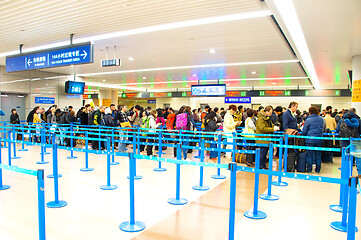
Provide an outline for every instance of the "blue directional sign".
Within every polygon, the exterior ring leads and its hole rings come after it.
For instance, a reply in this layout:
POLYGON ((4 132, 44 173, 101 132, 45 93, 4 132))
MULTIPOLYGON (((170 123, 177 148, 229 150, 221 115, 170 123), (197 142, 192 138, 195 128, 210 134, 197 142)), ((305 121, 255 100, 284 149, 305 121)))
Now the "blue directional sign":
POLYGON ((147 100, 148 104, 156 104, 156 100, 148 100, 148 102, 147 100))
POLYGON ((35 103, 38 104, 54 104, 55 102, 55 98, 45 97, 35 97, 35 103))
POLYGON ((11 72, 27 70, 36 69, 56 67, 63 66, 88 63, 93 63, 93 45, 89 42, 87 43, 69 45, 64 47, 47 50, 9 56, 6 59, 6 72, 11 72))
POLYGON ((251 97, 225 97, 225 103, 251 103, 251 97))
POLYGON ((194 96, 225 96, 226 92, 226 85, 224 84, 217 84, 215 85, 192 85, 191 88, 191 95, 194 96))

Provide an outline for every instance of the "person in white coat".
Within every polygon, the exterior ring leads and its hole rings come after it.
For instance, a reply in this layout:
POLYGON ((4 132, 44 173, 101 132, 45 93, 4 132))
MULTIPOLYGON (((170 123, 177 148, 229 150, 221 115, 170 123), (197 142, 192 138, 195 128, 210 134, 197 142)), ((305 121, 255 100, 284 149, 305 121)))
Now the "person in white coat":
MULTIPOLYGON (((152 110, 149 117, 149 133, 153 132, 154 134, 156 131, 156 129, 163 123, 156 123, 156 119, 158 115, 156 110, 152 110)), ((147 145, 147 156, 152 156, 153 154, 153 145, 147 145)), ((148 143, 153 143, 156 141, 153 139, 148 139, 148 143)), ((150 134, 149 137, 154 137, 155 135, 150 134)))
MULTIPOLYGON (((236 105, 230 105, 228 110, 226 114, 225 114, 223 126, 223 132, 226 134, 227 140, 228 143, 233 143, 234 141, 233 136, 233 132, 236 132, 236 128, 240 123, 239 121, 235 122, 233 118, 233 114, 237 111, 237 109, 236 105)), ((226 154, 226 158, 230 159, 232 158, 232 154, 231 152, 227 152, 226 154)), ((233 144, 228 144, 227 145, 227 149, 233 149, 233 144)))

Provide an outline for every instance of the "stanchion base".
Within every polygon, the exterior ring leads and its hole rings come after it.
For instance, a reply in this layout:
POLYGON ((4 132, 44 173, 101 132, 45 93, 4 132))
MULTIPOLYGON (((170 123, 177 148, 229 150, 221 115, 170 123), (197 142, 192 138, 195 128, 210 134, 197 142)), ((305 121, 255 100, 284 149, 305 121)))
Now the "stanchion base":
POLYGON ((342 213, 341 212, 343 211, 343 207, 339 205, 330 205, 330 207, 329 208, 333 211, 342 213))
POLYGON ((39 164, 48 164, 50 162, 44 161, 39 161, 35 163, 39 164))
POLYGON ((6 190, 10 188, 10 186, 8 185, 2 185, 0 188, 0 190, 6 190))
POLYGON ((192 187, 194 190, 203 191, 209 190, 211 188, 208 186, 200 186, 196 185, 192 187))
POLYGON ((224 179, 227 177, 224 175, 212 175, 211 178, 216 179, 224 179))
POLYGON ((252 210, 246 211, 244 214, 245 217, 252 219, 263 219, 267 217, 267 214, 261 211, 257 211, 257 214, 254 214, 253 208, 252 210))
POLYGON ((49 208, 59 208, 63 207, 67 205, 67 202, 65 201, 59 200, 59 201, 57 204, 55 201, 49 202, 45 205, 49 208))
POLYGON ((166 171, 168 169, 164 168, 154 168, 153 171, 160 172, 166 171))
MULTIPOLYGON (((342 226, 342 222, 338 221, 334 221, 336 222, 332 222, 330 225, 332 228, 338 231, 345 232, 347 232, 347 223, 346 226, 342 226)), ((358 230, 358 229, 356 226, 355 229, 356 227, 355 232, 359 231, 358 230)))
POLYGON ((261 194, 260 197, 261 199, 270 201, 274 201, 279 200, 279 196, 275 195, 261 194))
POLYGON ((17 156, 15 157, 11 157, 11 159, 20 159, 22 157, 17 156))
POLYGON ((272 185, 282 187, 288 186, 288 183, 284 182, 280 182, 276 181, 277 182, 272 182, 272 185))
POLYGON ((198 159, 199 158, 201 157, 199 156, 194 156, 194 158, 198 159))
POLYGON ((49 155, 51 153, 49 152, 44 152, 44 155, 49 155))
POLYGON ((169 200, 168 198, 168 203, 174 205, 183 205, 188 203, 188 200, 183 198, 178 199, 174 198, 170 198, 169 200))
MULTIPOLYGON (((46 177, 48 178, 54 178, 54 176, 55 175, 51 174, 46 177)), ((58 178, 62 177, 62 175, 60 174, 58 174, 58 178)))
POLYGON ((119 162, 110 162, 110 165, 119 165, 119 162))
MULTIPOLYGON (((142 179, 142 176, 136 175, 138 176, 134 176, 134 180, 138 180, 142 179)), ((127 178, 130 179, 129 175, 127 178)))
POLYGON ((79 157, 74 156, 71 156, 67 157, 67 159, 77 159, 79 157))
POLYGON ((144 230, 146 226, 145 223, 144 223, 140 221, 135 221, 134 224, 132 224, 128 221, 126 222, 124 222, 119 225, 120 230, 127 232, 138 232, 144 230))
POLYGON ((106 185, 102 185, 100 188, 100 189, 105 190, 113 190, 117 189, 117 186, 115 185, 108 185, 110 186, 106 185))
POLYGON ((92 171, 95 169, 93 168, 81 168, 80 171, 89 172, 87 171, 92 171))
POLYGON ((17 151, 28 151, 28 149, 20 149, 17 151))

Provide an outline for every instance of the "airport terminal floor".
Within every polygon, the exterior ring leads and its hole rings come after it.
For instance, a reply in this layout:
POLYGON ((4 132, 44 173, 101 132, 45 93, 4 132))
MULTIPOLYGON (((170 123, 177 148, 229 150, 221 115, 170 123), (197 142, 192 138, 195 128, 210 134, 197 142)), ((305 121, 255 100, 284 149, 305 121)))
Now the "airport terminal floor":
POLYGON ((0 240, 169 240, 262 240, 266 239, 361 240, 361 25, 361 0, 61 0, 0 0, 0 240))
MULTIPOLYGON (((168 170, 164 172, 152 171, 159 163, 140 159, 137 163, 137 174, 144 178, 135 181, 136 219, 146 223, 146 229, 138 233, 129 233, 118 230, 119 224, 129 218, 129 207, 128 159, 122 156, 114 159, 121 164, 112 166, 112 183, 119 187, 111 192, 98 188, 106 182, 106 156, 93 154, 89 159, 89 165, 95 169, 93 172, 82 172, 78 170, 84 166, 84 153, 75 153, 76 159, 67 159, 70 153, 64 150, 59 150, 59 173, 63 175, 59 180, 59 198, 68 202, 68 206, 57 209, 46 208, 46 219, 47 239, 87 239, 91 240, 100 239, 227 239, 228 231, 229 186, 230 182, 227 170, 220 171, 227 176, 226 180, 212 179, 210 175, 215 174, 215 169, 204 168, 204 184, 210 186, 210 191, 196 191, 191 188, 198 182, 199 169, 192 166, 182 166, 181 197, 188 198, 189 204, 182 206, 169 205, 166 200, 175 195, 175 164, 162 164, 168 170)), ((329 206, 338 202, 339 185, 290 179, 285 180, 289 185, 285 187, 273 187, 273 193, 281 198, 277 201, 259 200, 259 209, 267 213, 267 218, 262 220, 248 219, 242 215, 253 206, 254 173, 237 172, 236 227, 235 239, 297 239, 324 239, 337 240, 345 239, 346 233, 335 231, 330 226, 330 222, 341 220, 341 213, 330 211, 329 206)), ((37 234, 37 201, 36 182, 32 177, 10 172, 3 172, 3 181, 12 186, 10 191, 6 193, 2 192, 1 205, 0 235, 2 239, 12 240, 23 239, 33 239, 37 234)), ((31 145, 31 151, 18 153, 21 158, 13 161, 13 165, 34 170, 40 166, 35 163, 40 157, 40 147, 31 145)), ((321 176, 340 177, 340 158, 335 158, 333 163, 323 165, 321 176)), ((46 202, 52 201, 54 197, 52 180, 45 183, 46 202)), ((261 175, 259 190, 260 194, 267 191, 267 178, 261 175)), ((45 173, 52 173, 52 165, 48 164, 44 165, 45 173)), ((46 155, 45 161, 51 160, 51 155, 46 155)), ((6 157, 6 149, 2 149, 2 155, 6 157)), ((360 216, 357 220, 357 226, 361 225, 360 216)), ((168 150, 165 157, 172 157, 168 150)), ((356 233, 356 239, 360 238, 360 233, 356 233)), ((358 206, 357 215, 361 214, 358 206)), ((197 154, 192 154, 192 158, 197 154)))

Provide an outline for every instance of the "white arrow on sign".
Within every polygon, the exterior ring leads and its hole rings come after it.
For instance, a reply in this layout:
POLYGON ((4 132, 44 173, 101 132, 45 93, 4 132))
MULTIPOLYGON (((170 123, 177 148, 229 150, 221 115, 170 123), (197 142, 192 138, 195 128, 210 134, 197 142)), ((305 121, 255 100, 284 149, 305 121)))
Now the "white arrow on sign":
POLYGON ((87 55, 87 53, 84 49, 83 52, 84 53, 80 55, 84 57, 82 58, 85 59, 87 55))
POLYGON ((27 62, 27 63, 30 68, 30 65, 32 62, 29 58, 27 62))

